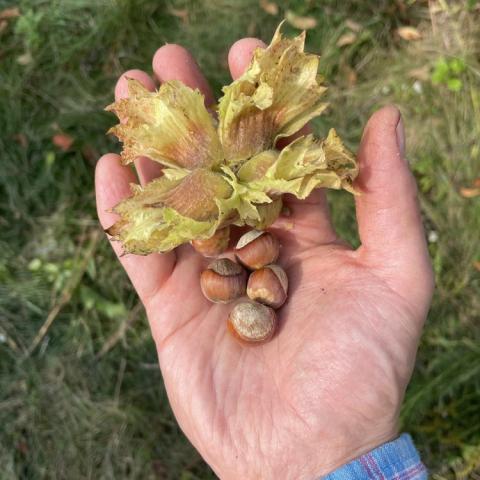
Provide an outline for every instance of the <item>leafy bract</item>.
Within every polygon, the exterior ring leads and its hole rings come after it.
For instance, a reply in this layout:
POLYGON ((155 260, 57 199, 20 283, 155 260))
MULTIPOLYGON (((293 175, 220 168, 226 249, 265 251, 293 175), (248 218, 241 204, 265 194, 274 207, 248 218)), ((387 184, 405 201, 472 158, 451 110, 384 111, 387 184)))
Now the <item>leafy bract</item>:
POLYGON ((209 238, 219 229, 231 224, 265 229, 278 218, 282 209, 282 195, 288 193, 304 200, 316 187, 342 189, 355 193, 352 183, 358 173, 355 157, 346 149, 333 128, 325 140, 314 139, 313 135, 300 136, 281 151, 274 149, 278 139, 293 134, 325 109, 326 104, 320 99, 325 90, 317 73, 319 57, 304 52, 305 33, 291 39, 282 37, 279 26, 268 48, 256 50, 249 68, 241 77, 223 89, 224 95, 219 102, 216 118, 205 109, 203 95, 177 81, 166 82, 155 92, 150 92, 135 80, 129 80, 129 97, 118 101, 106 108, 117 113, 121 123, 110 130, 123 142, 122 160, 128 164, 139 156, 146 156, 164 165, 162 176, 144 186, 132 185, 132 195, 113 208, 120 218, 108 231, 115 239, 121 241, 126 252, 141 254, 168 251, 191 240, 209 238))
POLYGON ((219 174, 206 169, 197 169, 180 179, 164 176, 150 182, 144 187, 132 185, 132 196, 122 201, 114 208, 114 212, 120 215, 120 220, 106 231, 116 239, 122 241, 126 251, 142 254, 167 251, 194 238, 207 238, 214 233, 222 218, 216 201, 231 196, 232 190, 228 182, 219 174))
MULTIPOLYGON (((327 138, 323 141, 316 140, 312 134, 298 138, 280 152, 275 152, 277 156, 276 160, 271 163, 259 179, 251 179, 248 183, 250 188, 264 192, 271 196, 289 193, 300 199, 305 199, 314 189, 319 187, 337 189, 343 188, 355 193, 351 183, 358 173, 358 168, 354 157, 343 145, 335 130, 331 129, 327 138)), ((254 157, 243 166, 239 173, 246 170, 250 162, 256 162, 258 157, 254 157)), ((261 156, 265 159, 265 152, 262 152, 261 156)))
POLYGON ((278 138, 291 135, 302 128, 308 121, 321 113, 328 105, 319 99, 326 89, 321 83, 322 79, 317 74, 319 59, 316 55, 304 53, 305 32, 292 39, 282 37, 279 26, 269 46, 265 49, 256 49, 251 64, 245 73, 230 85, 223 88, 224 94, 219 103, 219 123, 218 130, 227 161, 230 165, 239 163, 262 151, 273 147, 278 138))
POLYGON ((193 90, 178 81, 171 81, 163 84, 157 92, 150 92, 136 80, 128 79, 129 98, 120 99, 106 108, 116 113, 121 123, 109 130, 123 142, 122 158, 124 163, 129 163, 139 156, 146 156, 167 166, 191 168, 212 166, 221 162, 223 155, 221 146, 214 127, 214 121, 205 107, 203 95, 197 90, 193 90))

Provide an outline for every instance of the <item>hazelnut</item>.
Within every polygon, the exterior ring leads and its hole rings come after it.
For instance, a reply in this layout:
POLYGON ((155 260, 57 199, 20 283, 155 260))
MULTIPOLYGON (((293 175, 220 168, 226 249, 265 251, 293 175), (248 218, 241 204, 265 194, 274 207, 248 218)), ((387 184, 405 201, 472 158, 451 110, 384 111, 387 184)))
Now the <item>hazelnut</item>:
POLYGON ((214 235, 207 239, 203 239, 193 240, 191 243, 194 249, 206 257, 214 257, 224 252, 228 247, 230 236, 230 227, 226 227, 218 230, 214 233, 214 235))
POLYGON ((278 265, 272 264, 255 271, 250 274, 247 285, 247 294, 249 298, 276 309, 282 306, 287 299, 288 279, 284 270, 278 265))
POLYGON ((228 318, 227 324, 230 331, 236 338, 249 343, 262 343, 267 341, 272 338, 276 329, 277 320, 275 312, 272 308, 250 300, 242 300, 234 306, 228 318))
POLYGON ((243 235, 239 240, 235 248, 235 254, 238 261, 246 267, 253 270, 261 268, 276 261, 279 255, 280 245, 276 237, 268 232, 253 230, 243 235))
POLYGON ((213 261, 200 276, 200 283, 201 289, 205 297, 209 300, 216 303, 226 303, 242 296, 245 295, 247 275, 246 271, 238 264, 226 258, 222 258, 213 261))

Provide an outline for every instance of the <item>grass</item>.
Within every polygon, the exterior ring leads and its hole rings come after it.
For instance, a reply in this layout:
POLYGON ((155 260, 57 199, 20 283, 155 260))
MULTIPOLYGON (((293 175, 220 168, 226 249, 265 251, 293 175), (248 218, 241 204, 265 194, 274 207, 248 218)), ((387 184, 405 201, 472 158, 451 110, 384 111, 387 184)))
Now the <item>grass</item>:
MULTIPOLYGON (((194 53, 216 91, 227 81, 226 56, 230 43, 243 36, 258 36, 267 41, 286 9, 315 18, 319 25, 308 34, 308 49, 322 54, 322 72, 328 77, 332 109, 314 125, 321 135, 333 124, 353 149, 357 147, 363 125, 371 112, 389 101, 399 104, 407 124, 408 155, 418 180, 425 223, 438 287, 420 347, 416 369, 402 413, 402 428, 412 433, 435 479, 478 478, 480 467, 480 274, 474 263, 480 261, 480 197, 466 198, 460 193, 480 175, 480 44, 479 10, 475 2, 432 2, 430 11, 424 2, 412 0, 380 1, 312 2, 305 0, 283 2, 278 16, 269 15, 253 0, 158 1, 148 0, 22 0, 14 3, 0 0, 0 9, 18 5, 21 15, 0 27, 0 228, 0 466, 2 479, 123 478, 209 479, 215 477, 181 433, 169 408, 144 315, 126 277, 117 264, 107 242, 97 233, 92 180, 95 161, 101 153, 119 149, 104 133, 114 120, 101 109, 111 101, 114 82, 121 72, 132 67, 150 70, 151 55, 165 42, 182 43, 194 53), (62 307, 32 355, 26 355, 44 321, 56 306, 62 307), (410 25, 422 32, 422 39, 408 42, 394 34, 399 25, 410 25), (63 132, 75 139, 72 147, 65 152, 52 144, 52 135, 63 132), (336 41, 353 27, 357 34, 351 44, 338 48, 336 41)), ((351 198, 335 193, 331 195, 335 223, 344 237, 357 244, 351 198)))

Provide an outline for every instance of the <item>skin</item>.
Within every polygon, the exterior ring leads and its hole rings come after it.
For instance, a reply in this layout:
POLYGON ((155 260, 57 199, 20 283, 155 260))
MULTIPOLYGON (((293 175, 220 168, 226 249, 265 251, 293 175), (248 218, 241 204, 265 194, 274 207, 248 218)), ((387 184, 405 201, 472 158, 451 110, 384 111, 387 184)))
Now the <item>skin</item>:
MULTIPOLYGON (((338 238, 331 224, 324 193, 316 190, 305 202, 285 198, 292 215, 278 220, 271 230, 282 241, 281 263, 290 278, 289 300, 279 312, 279 332, 268 344, 252 347, 241 345, 229 335, 224 325, 231 306, 209 303, 201 294, 198 277, 207 262, 186 245, 169 254, 154 254, 147 257, 128 255, 119 258, 146 308, 167 392, 173 410, 182 430, 221 479, 313 479, 396 437, 398 414, 413 368, 417 346, 433 293, 433 277, 418 206, 415 182, 404 156, 403 124, 398 109, 389 105, 374 113, 366 125, 358 154, 361 171, 356 183, 363 193, 355 198, 361 247, 355 250, 338 238)), ((118 154, 105 154, 98 162, 96 172, 97 211, 103 228, 109 227, 117 218, 108 210, 129 194, 128 183, 137 181, 131 169, 120 165, 118 154)), ((156 82, 178 79, 203 91, 208 105, 215 101, 211 91, 192 56, 181 46, 169 44, 160 48, 152 59, 156 82)), ((245 38, 233 44, 228 57, 232 78, 237 78, 248 65, 254 48, 265 45, 257 39, 245 38)), ((155 83, 144 71, 132 70, 121 76, 114 91, 117 99, 128 94, 125 77, 135 77, 148 88, 155 89, 155 83)), ((158 175, 161 168, 145 157, 135 161, 139 179, 143 184, 158 175)), ((121 255, 121 245, 112 243, 115 252, 121 255)))

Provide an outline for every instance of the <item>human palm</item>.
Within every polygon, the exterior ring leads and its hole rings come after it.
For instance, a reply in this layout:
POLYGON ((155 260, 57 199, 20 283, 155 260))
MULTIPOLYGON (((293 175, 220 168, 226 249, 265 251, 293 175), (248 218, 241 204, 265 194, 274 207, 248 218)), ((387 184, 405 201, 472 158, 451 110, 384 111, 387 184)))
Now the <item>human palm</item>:
MULTIPOLYGON (((367 126, 359 153, 361 171, 357 186, 364 192, 355 200, 362 247, 354 250, 338 239, 330 223, 324 192, 316 191, 306 202, 285 198, 291 214, 280 218, 271 229, 283 244, 280 260, 290 278, 289 301, 279 311, 279 331, 269 343, 252 347, 239 344, 227 333, 225 322, 231 307, 207 302, 199 290, 199 275, 207 262, 188 246, 179 247, 174 253, 144 257, 125 255, 121 260, 144 303, 158 350, 160 365, 172 408, 184 432, 220 478, 314 479, 395 436, 398 412, 412 369, 418 341, 432 292, 432 277, 416 200, 414 182, 402 154, 402 127, 398 110, 389 106, 374 115, 367 126)), ((128 194, 128 183, 133 181, 131 170, 120 166, 117 155, 109 154, 100 159, 96 175, 98 212, 103 226, 108 227, 115 219, 107 210, 128 194)), ((158 50, 152 63, 159 82, 175 78, 202 90, 210 103, 212 95, 191 56, 182 47, 168 45, 158 50)), ((233 45, 228 59, 234 78, 247 66, 253 48, 262 44, 255 39, 245 39, 233 45)), ((148 88, 155 88, 151 78, 136 69, 122 76, 116 87, 117 98, 126 95, 125 76, 137 78, 148 88)), ((145 182, 159 174, 158 167, 143 157, 135 162, 140 181, 145 182)))

